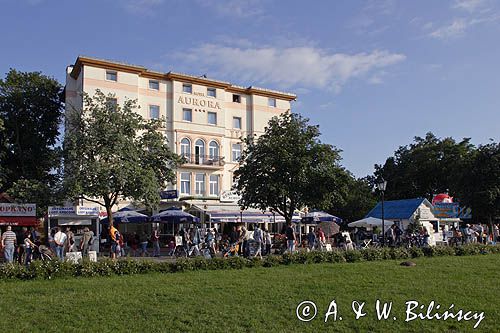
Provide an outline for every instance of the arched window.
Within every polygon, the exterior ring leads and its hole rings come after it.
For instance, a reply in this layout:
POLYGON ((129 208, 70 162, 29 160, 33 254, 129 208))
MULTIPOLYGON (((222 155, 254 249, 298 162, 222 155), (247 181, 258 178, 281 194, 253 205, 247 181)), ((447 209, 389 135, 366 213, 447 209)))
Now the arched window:
POLYGON ((180 145, 181 147, 181 156, 185 157, 185 158, 189 159, 191 154, 191 144, 189 139, 185 138, 183 138, 180 145))
POLYGON ((213 160, 214 160, 218 159, 219 155, 219 146, 217 142, 215 141, 211 141, 209 144, 209 158, 213 160))
POLYGON ((198 164, 203 164, 204 157, 205 153, 205 144, 203 140, 199 139, 195 142, 195 163, 198 164))

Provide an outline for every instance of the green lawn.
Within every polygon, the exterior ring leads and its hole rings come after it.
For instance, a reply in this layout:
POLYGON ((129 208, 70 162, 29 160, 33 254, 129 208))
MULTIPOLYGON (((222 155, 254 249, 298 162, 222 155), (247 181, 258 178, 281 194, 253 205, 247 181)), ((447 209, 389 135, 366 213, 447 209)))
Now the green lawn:
POLYGON ((413 299, 427 305, 432 299, 441 304, 442 309, 448 309, 453 302, 456 309, 485 312, 485 318, 475 332, 500 332, 500 254, 484 256, 424 258, 415 259, 417 267, 401 267, 398 261, 365 262, 349 264, 323 264, 286 266, 219 271, 200 271, 170 274, 153 274, 118 277, 56 279, 52 281, 0 281, 0 326, 3 332, 111 332, 189 332, 321 332, 328 331, 351 332, 470 332, 476 321, 429 321, 415 320, 405 324, 405 302, 413 299), (318 316, 310 322, 300 322, 296 316, 296 307, 303 300, 315 301, 318 309, 318 316), (394 302, 390 320, 377 321, 375 314, 375 303, 377 299, 394 302), (324 315, 330 303, 335 298, 342 320, 324 322, 324 315), (353 300, 366 302, 366 316, 356 321, 350 305, 353 300))

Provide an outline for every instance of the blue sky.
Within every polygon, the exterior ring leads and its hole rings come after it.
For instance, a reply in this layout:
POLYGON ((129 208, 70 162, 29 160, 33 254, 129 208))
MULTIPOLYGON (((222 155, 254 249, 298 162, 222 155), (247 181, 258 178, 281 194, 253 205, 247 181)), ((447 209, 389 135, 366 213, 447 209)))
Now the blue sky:
POLYGON ((292 108, 320 126, 323 141, 342 149, 343 165, 359 177, 371 174, 375 163, 382 163, 401 145, 409 144, 415 136, 423 136, 430 130, 439 137, 472 138, 473 144, 487 143, 490 138, 500 141, 500 2, 494 0, 410 1, 352 1, 192 0, 101 0, 97 1, 49 0, 0 0, 0 28, 3 33, 0 54, 0 72, 2 76, 11 68, 26 71, 40 71, 64 83, 65 66, 73 63, 79 54, 143 65, 153 70, 182 72, 226 81, 245 86, 251 85, 296 93, 298 97, 292 108))

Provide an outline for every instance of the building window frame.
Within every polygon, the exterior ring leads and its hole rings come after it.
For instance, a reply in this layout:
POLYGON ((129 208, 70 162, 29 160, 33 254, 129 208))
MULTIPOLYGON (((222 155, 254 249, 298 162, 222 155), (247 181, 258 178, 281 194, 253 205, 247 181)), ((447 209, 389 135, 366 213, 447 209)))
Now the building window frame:
POLYGON ((241 131, 242 127, 242 118, 240 117, 233 117, 233 129, 240 129, 241 131))
POLYGON ((201 196, 205 195, 205 180, 206 176, 205 173, 196 173, 195 176, 195 194, 197 195, 201 195, 201 196))
POLYGON ((215 175, 210 175, 209 178, 209 195, 212 196, 219 196, 219 175, 215 175))
POLYGON ((242 147, 241 143, 234 143, 236 144, 232 144, 231 155, 233 163, 234 162, 239 162, 241 158, 242 148, 242 147))
POLYGON ((186 138, 182 138, 180 142, 180 155, 188 159, 190 159, 191 151, 191 141, 190 139, 185 137, 186 138))
POLYGON ((217 93, 216 88, 207 87, 207 97, 217 98, 215 97, 217 97, 217 93))
POLYGON ((276 98, 273 98, 269 97, 268 100, 268 106, 271 107, 276 108, 277 103, 276 98))
POLYGON ((185 194, 190 195, 191 193, 191 173, 189 172, 181 172, 180 175, 180 194, 185 194))
POLYGON ((160 106, 158 105, 149 105, 149 118, 152 119, 160 119, 160 114, 161 114, 160 110, 160 106), (153 109, 154 109, 156 108, 157 113, 157 117, 154 117, 153 114, 153 109))
POLYGON ((219 158, 220 154, 220 147, 217 141, 213 140, 209 142, 209 154, 208 154, 210 159, 215 160, 219 158))
POLYGON ((241 95, 237 94, 233 94, 232 97, 232 101, 235 103, 241 103, 241 95))
POLYGON ((106 70, 105 75, 106 81, 117 82, 118 82, 118 72, 114 70, 106 70))
POLYGON ((183 121, 188 122, 192 122, 193 113, 191 108, 183 108, 182 110, 183 114, 182 117, 183 121), (188 115, 189 113, 189 117, 185 117, 188 115), (190 119, 187 119, 188 118, 190 119))
POLYGON ((207 122, 209 125, 213 125, 216 126, 217 124, 217 112, 213 112, 209 111, 208 113, 207 111, 207 122), (214 116, 214 121, 212 122, 210 121, 210 117, 211 115, 214 116))
POLYGON ((160 82, 157 80, 151 80, 151 78, 148 82, 148 88, 151 90, 159 91, 160 89, 160 82), (155 84, 156 86, 155 88, 154 86, 155 84), (152 86, 153 83, 153 87, 152 86))
POLYGON ((183 83, 182 86, 182 91, 183 93, 192 94, 193 89, 192 84, 187 83, 183 83))

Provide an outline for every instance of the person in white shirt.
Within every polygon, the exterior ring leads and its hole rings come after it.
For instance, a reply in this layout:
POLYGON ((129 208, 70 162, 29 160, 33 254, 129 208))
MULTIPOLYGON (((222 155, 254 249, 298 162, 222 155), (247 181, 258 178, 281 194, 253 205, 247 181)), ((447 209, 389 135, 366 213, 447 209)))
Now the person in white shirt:
POLYGON ((262 253, 261 255, 262 250, 263 236, 262 230, 260 228, 258 224, 255 224, 253 235, 253 238, 256 243, 256 251, 254 257, 255 257, 259 256, 262 260, 262 253))
POLYGON ((56 254, 59 259, 63 260, 64 258, 64 249, 65 243, 67 239, 67 235, 64 233, 60 227, 57 227, 57 231, 55 235, 54 236, 54 240, 56 247, 56 254))

